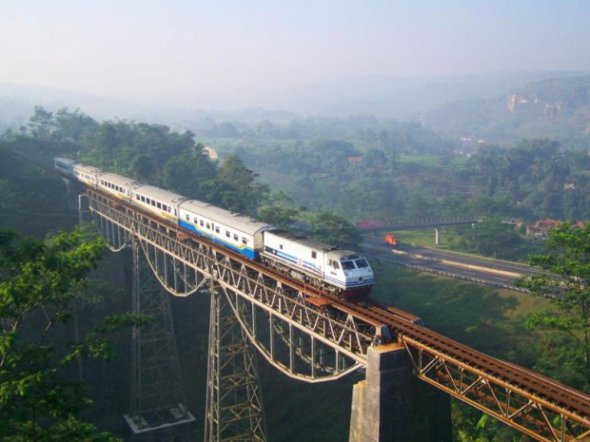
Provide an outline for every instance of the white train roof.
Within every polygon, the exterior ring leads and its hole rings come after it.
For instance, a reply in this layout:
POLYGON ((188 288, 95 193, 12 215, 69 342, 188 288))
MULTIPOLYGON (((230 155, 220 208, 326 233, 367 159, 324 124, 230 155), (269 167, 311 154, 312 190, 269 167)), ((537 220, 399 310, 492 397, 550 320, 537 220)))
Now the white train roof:
POLYGON ((95 174, 100 173, 103 171, 97 167, 85 165, 80 163, 76 163, 75 165, 74 163, 74 169, 78 171, 87 173, 91 174, 95 174))
POLYGON ((264 223, 256 221, 247 216, 235 213, 229 211, 198 200, 186 200, 180 205, 180 209, 185 210, 196 215, 200 215, 213 221, 239 230, 244 233, 252 235, 265 230, 274 229, 274 226, 264 223))
POLYGON ((60 162, 64 164, 72 165, 72 166, 76 164, 77 163, 73 160, 69 158, 63 157, 55 157, 54 160, 54 162, 60 162))
POLYGON ((274 235, 291 241, 296 242, 309 248, 324 251, 322 252, 327 252, 335 250, 341 250, 339 247, 321 242, 316 240, 305 237, 300 235, 296 235, 290 232, 283 230, 276 230, 271 233, 274 235))
POLYGON ((120 175, 113 173, 105 172, 100 175, 99 179, 104 180, 117 185, 122 186, 126 188, 132 188, 139 185, 136 181, 130 178, 120 175))
POLYGON ((186 197, 154 186, 143 184, 138 185, 140 186, 133 188, 134 192, 149 198, 154 199, 161 202, 172 206, 177 204, 186 199, 186 197))

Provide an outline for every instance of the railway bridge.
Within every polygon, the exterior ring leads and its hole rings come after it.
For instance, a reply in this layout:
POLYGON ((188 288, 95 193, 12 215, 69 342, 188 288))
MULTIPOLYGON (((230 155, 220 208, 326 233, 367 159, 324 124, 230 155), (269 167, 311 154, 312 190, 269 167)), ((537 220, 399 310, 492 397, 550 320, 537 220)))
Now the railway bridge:
POLYGON ((255 353, 259 354, 280 372, 292 378, 311 383, 333 381, 364 368, 367 378, 354 386, 349 441, 368 441, 407 440, 402 416, 409 392, 406 387, 409 379, 417 379, 488 414, 539 441, 590 441, 590 396, 532 371, 488 356, 441 335, 422 325, 410 314, 372 302, 351 303, 294 280, 195 235, 90 188, 79 196, 81 216, 89 212, 112 250, 132 249, 134 270, 133 303, 135 312, 151 314, 155 320, 133 332, 132 406, 126 418, 136 440, 148 440, 157 433, 159 439, 180 440, 177 431, 195 420, 185 406, 167 293, 177 296, 204 295, 211 297, 207 384, 205 441, 267 440, 262 402, 258 385, 255 353))

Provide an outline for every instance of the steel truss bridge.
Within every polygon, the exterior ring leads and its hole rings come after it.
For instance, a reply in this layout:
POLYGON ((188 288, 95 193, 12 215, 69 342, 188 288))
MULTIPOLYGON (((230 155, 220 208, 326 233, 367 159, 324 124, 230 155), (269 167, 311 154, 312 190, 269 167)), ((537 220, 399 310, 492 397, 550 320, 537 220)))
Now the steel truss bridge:
MULTIPOLYGON (((166 222, 92 189, 86 189, 87 207, 112 250, 117 251, 131 245, 138 273, 142 258, 143 265, 166 291, 175 296, 187 296, 200 293, 212 296, 205 440, 266 440, 261 402, 257 388, 254 349, 279 371, 292 378, 311 383, 326 382, 341 378, 368 365, 368 350, 392 341, 404 349, 412 366, 414 376, 539 441, 575 441, 590 440, 590 396, 529 370, 488 356, 443 336, 413 321, 410 315, 373 303, 351 303, 290 279, 258 263, 250 261, 207 240, 179 229, 175 224, 166 222), (227 403, 229 396, 240 399, 227 403)), ((140 374, 133 380, 135 400, 131 415, 126 418, 140 429, 145 423, 141 392, 147 388, 140 374)), ((181 420, 191 418, 180 402, 170 412, 181 420)), ((175 359, 175 345, 166 345, 172 352, 168 360, 175 359)), ((137 281, 133 296, 139 296, 141 281, 137 281)), ((136 359, 142 344, 134 346, 136 359)), ((160 309, 167 323, 166 309, 160 309)), ((155 339, 156 346, 165 341, 155 339)))

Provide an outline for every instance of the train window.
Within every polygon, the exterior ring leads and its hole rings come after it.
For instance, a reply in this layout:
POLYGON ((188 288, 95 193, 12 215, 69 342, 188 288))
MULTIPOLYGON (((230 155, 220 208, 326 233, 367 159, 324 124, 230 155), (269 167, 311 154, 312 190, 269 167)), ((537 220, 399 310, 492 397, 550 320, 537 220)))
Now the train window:
POLYGON ((355 263, 358 268, 364 268, 369 267, 369 266, 368 262, 364 259, 358 259, 354 261, 356 262, 355 263))
POLYGON ((177 211, 178 210, 174 209, 174 215, 177 216, 177 211))
POLYGON ((199 225, 200 223, 200 227, 201 225, 203 228, 204 224, 204 222, 201 218, 199 225))
POLYGON ((239 238, 237 234, 234 234, 233 237, 234 240, 237 241, 239 240, 239 238))
POLYGON ((341 261, 342 265, 342 267, 346 270, 351 270, 355 269, 355 267, 353 261, 341 261))
POLYGON ((144 202, 145 204, 145 197, 144 196, 140 196, 141 202, 144 202))
POLYGON ((155 207, 156 205, 156 201, 155 200, 151 200, 151 205, 155 207))
POLYGON ((340 269, 340 267, 338 261, 334 260, 329 260, 329 265, 335 269, 340 269))
POLYGON ((226 229, 225 234, 227 238, 230 238, 231 236, 230 231, 227 231, 226 229))
POLYGON ((210 223, 206 223, 206 228, 208 229, 212 228, 211 227, 210 223))
POLYGON ((187 213, 185 216, 185 219, 188 221, 190 221, 190 217, 187 213))
POLYGON ((280 250, 283 250, 283 246, 281 243, 279 246, 280 250))
POLYGON ((242 243, 244 244, 248 244, 248 239, 246 237, 242 237, 242 243))
POLYGON ((136 194, 136 198, 139 202, 141 199, 140 195, 136 194))
POLYGON ((317 257, 317 253, 316 251, 312 251, 311 253, 311 257, 314 259, 318 258, 317 257))
POLYGON ((220 228, 217 226, 215 226, 215 232, 219 234, 220 232, 220 228))
POLYGON ((197 224, 198 221, 196 216, 195 218, 194 216, 193 220, 194 224, 197 224))
POLYGON ((162 204, 159 202, 157 202, 157 208, 160 209, 162 208, 162 204))

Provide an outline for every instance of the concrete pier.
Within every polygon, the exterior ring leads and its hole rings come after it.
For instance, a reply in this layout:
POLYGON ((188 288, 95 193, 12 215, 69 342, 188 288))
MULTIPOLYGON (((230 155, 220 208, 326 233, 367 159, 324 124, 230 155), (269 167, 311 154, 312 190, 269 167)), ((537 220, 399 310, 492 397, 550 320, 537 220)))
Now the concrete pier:
POLYGON ((446 395, 419 381, 412 373, 412 367, 405 348, 397 343, 368 348, 368 361, 365 379, 353 386, 353 391, 349 442, 366 442, 451 441, 450 398, 446 395))

